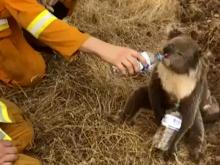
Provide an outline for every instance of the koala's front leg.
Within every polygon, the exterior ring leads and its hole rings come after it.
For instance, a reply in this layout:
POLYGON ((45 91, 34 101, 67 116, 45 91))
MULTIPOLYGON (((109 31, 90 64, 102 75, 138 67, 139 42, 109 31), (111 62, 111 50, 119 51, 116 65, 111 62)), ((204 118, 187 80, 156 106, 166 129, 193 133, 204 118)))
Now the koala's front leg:
POLYGON ((162 85, 160 78, 159 79, 158 74, 155 70, 152 74, 151 79, 149 85, 149 95, 150 103, 154 112, 155 117, 157 125, 160 125, 161 123, 162 118, 164 117, 165 113, 167 106, 166 108, 166 103, 168 102, 166 93, 163 88, 162 85))
POLYGON ((182 138, 193 125, 198 111, 199 111, 200 95, 198 90, 194 91, 194 95, 192 92, 191 96, 182 100, 181 99, 179 110, 182 116, 182 124, 180 129, 177 133, 167 153, 169 155, 167 156, 172 156, 177 150, 177 146, 180 141, 182 138))
POLYGON ((124 111, 123 110, 120 114, 119 113, 121 122, 125 122, 126 121, 132 125, 134 124, 134 120, 141 108, 151 108, 148 96, 148 87, 146 86, 142 86, 144 87, 141 87, 136 90, 131 94, 126 102, 125 106, 124 111))
MULTIPOLYGON (((182 124, 180 129, 177 133, 167 153, 170 156, 174 154, 177 150, 177 146, 181 139, 194 124, 196 117, 196 116, 200 110, 200 107, 202 92, 204 84, 204 83, 203 79, 196 84, 196 87, 190 96, 183 98, 180 102, 179 112, 181 113, 182 117, 182 124)), ((201 113, 198 114, 201 115, 201 113)), ((200 118, 199 116, 198 120, 200 118)))
POLYGON ((194 161, 197 162, 199 161, 202 155, 203 151, 204 134, 205 134, 204 126, 202 116, 200 111, 197 111, 196 117, 193 125, 190 131, 189 142, 190 142, 190 146, 191 150, 190 149, 190 154, 194 161))
MULTIPOLYGON (((167 156, 171 156, 175 153, 177 152, 177 146, 180 141, 182 138, 192 126, 193 126, 196 114, 195 112, 186 111, 185 114, 180 113, 182 114, 182 124, 180 129, 177 133, 167 153, 167 156)), ((197 110, 195 111, 198 111, 198 107, 197 110)))

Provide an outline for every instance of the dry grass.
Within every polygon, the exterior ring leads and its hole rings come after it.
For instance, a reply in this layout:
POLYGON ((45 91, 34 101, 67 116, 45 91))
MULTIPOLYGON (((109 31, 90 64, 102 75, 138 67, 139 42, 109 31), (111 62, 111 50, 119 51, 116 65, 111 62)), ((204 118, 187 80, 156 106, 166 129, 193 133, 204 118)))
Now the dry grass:
MULTIPOLYGON (((106 114, 115 113, 122 108, 129 93, 135 88, 148 82, 148 76, 122 77, 113 73, 110 66, 91 55, 81 53, 75 62, 67 63, 60 59, 56 59, 50 62, 48 68, 48 74, 41 84, 33 88, 20 90, 1 88, 1 94, 20 105, 27 113, 33 122, 36 134, 35 145, 31 151, 31 153, 41 158, 44 164, 81 165, 157 165, 166 164, 163 160, 160 154, 153 152, 151 147, 152 137, 156 130, 156 126, 153 122, 153 116, 150 111, 139 117, 139 121, 136 126, 132 127, 111 123, 106 120, 106 114)), ((179 5, 177 0, 141 0, 137 1, 133 0, 80 0, 73 18, 73 24, 78 26, 82 30, 94 35, 106 41, 120 45, 127 46, 140 50, 156 51, 160 48, 166 39, 166 29, 172 24, 178 22, 176 15, 179 5)), ((179 153, 178 161, 167 164, 178 165, 191 165, 186 148, 184 145, 179 153)), ((206 156, 207 163, 211 157, 214 146, 210 145, 206 156)))

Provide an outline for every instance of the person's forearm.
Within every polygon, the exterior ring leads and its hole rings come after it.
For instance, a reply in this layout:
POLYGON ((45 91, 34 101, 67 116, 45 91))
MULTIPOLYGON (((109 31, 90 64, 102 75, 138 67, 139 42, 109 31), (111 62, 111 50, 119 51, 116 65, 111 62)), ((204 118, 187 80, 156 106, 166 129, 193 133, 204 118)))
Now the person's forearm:
POLYGON ((110 44, 105 42, 98 39, 94 37, 89 37, 82 45, 80 48, 80 51, 91 53, 95 53, 96 54, 102 58, 102 54, 107 51, 108 51, 109 47, 113 45, 110 44))

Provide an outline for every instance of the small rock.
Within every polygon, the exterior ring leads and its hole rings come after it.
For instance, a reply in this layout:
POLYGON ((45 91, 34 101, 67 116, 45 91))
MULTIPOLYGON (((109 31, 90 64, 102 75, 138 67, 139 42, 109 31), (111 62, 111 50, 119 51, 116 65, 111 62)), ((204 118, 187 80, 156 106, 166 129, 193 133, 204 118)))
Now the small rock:
POLYGON ((219 14, 214 14, 214 17, 219 18, 220 16, 219 14))
POLYGON ((211 23, 213 21, 209 19, 208 21, 207 19, 207 23, 211 23))
POLYGON ((213 55, 211 51, 210 50, 207 52, 207 56, 210 57, 213 55))
POLYGON ((218 162, 219 164, 220 160, 220 156, 216 156, 216 162, 218 162))

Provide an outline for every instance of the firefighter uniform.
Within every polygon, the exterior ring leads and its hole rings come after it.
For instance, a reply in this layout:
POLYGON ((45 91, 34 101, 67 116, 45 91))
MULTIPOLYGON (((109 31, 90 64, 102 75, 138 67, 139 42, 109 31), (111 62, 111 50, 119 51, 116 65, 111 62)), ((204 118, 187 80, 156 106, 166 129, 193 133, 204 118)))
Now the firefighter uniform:
POLYGON ((1 140, 5 140, 12 141, 12 142, 17 149, 18 151, 18 158, 15 163, 15 165, 40 165, 41 163, 40 161, 27 155, 22 154, 22 152, 26 149, 30 148, 33 141, 34 134, 32 125, 29 120, 28 120, 20 109, 13 103, 7 100, 0 98, 0 138, 1 140))
MULTIPOLYGON (((40 53, 32 49, 23 36, 21 28, 24 28, 36 38, 60 54, 67 59, 71 57, 89 37, 89 35, 81 32, 77 29, 58 19, 47 10, 35 0, 0 0, 0 69, 0 80, 4 82, 9 85, 24 86, 28 86, 37 82, 44 76, 46 67, 43 59, 40 53)), ((68 4, 69 0, 66 0, 66 4, 68 4)))

